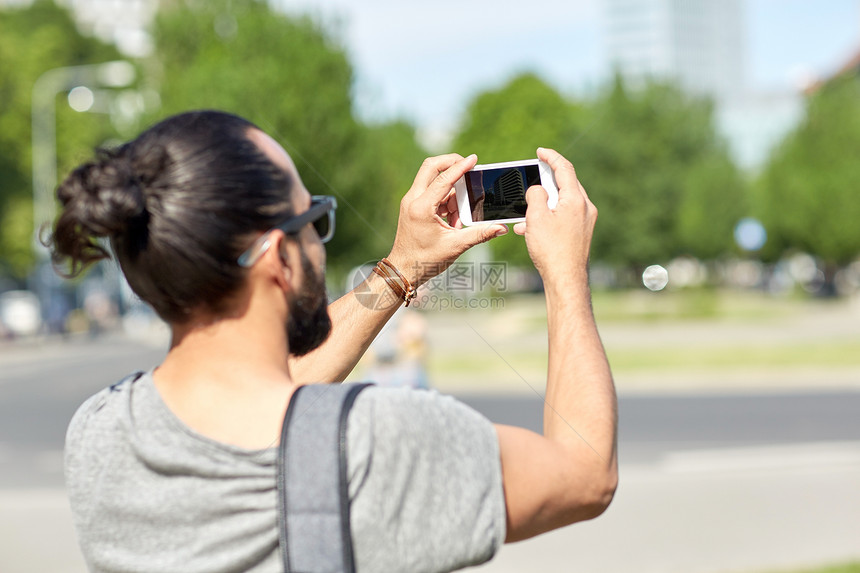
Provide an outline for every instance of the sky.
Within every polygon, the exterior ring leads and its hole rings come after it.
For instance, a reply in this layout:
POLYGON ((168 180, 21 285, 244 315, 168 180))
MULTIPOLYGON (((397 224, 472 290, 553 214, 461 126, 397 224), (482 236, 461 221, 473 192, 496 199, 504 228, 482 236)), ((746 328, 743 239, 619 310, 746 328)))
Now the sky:
MULTIPOLYGON (((533 70, 563 93, 577 96, 595 91, 607 78, 610 69, 603 44, 601 0, 433 0, 426 2, 383 0, 272 0, 291 12, 310 12, 332 25, 347 48, 356 73, 356 102, 360 114, 367 120, 403 117, 417 124, 432 141, 434 131, 444 132, 456 124, 470 98, 484 90, 499 87, 519 71, 533 70)), ((860 0, 742 0, 745 34, 747 88, 756 91, 790 90, 811 79, 832 73, 860 50, 860 0)))

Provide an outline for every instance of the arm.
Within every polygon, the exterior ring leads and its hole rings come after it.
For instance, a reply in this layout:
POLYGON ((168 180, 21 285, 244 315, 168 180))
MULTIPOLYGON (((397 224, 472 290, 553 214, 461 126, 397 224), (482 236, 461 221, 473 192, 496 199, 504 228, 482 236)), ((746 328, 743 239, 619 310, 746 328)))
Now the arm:
POLYGON ((539 149, 538 156, 553 167, 559 189, 559 205, 552 211, 546 207, 546 192, 540 187, 533 187, 527 192, 528 207, 525 224, 517 224, 515 231, 525 236, 530 255, 545 284, 548 318, 549 355, 543 436, 520 428, 497 425, 508 521, 507 541, 517 541, 575 522, 595 517, 604 511, 613 497, 617 481, 616 437, 617 409, 613 380, 592 313, 587 272, 590 243, 597 212, 577 178, 572 165, 557 152, 539 149))
MULTIPOLYGON (((461 254, 473 246, 506 232, 505 225, 491 225, 463 228, 459 221, 453 187, 456 181, 477 162, 475 155, 465 158, 453 154, 426 159, 418 172, 412 186, 401 201, 396 237, 388 258, 416 288, 449 267, 461 254)), ((364 282, 328 307, 332 323, 332 332, 327 341, 314 351, 302 357, 290 357, 289 369, 298 383, 324 382, 340 382, 350 373, 376 336, 403 302, 396 300, 382 278, 372 273, 364 282)))

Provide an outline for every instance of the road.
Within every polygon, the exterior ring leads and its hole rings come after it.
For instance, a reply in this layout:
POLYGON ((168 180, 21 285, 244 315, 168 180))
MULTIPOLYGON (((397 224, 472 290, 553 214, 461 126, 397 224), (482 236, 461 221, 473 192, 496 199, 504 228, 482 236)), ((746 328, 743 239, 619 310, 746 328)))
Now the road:
MULTIPOLYGON (((619 401, 621 485, 611 509, 599 519, 503 548, 498 558, 479 569, 488 573, 531 571, 641 571, 726 572, 820 563, 860 557, 860 415, 860 392, 791 392, 754 395, 659 394, 622 396, 619 401)), ((82 572, 62 488, 62 445, 65 426, 78 404, 93 392, 135 369, 146 369, 159 361, 164 351, 151 345, 115 337, 0 348, 0 571, 82 572), (44 551, 45 539, 52 540, 52 551, 44 551)), ((471 395, 460 397, 493 420, 539 430, 543 404, 538 396, 471 395)))
MULTIPOLYGON (((675 452, 686 451, 760 447, 851 440, 860 440, 860 392, 837 392, 821 393, 792 391, 784 394, 774 393, 730 395, 684 394, 632 395, 619 397, 619 457, 627 464, 652 464, 675 452)), ((520 426, 542 432, 542 399, 537 396, 495 396, 461 395, 461 399, 496 422, 520 426)))

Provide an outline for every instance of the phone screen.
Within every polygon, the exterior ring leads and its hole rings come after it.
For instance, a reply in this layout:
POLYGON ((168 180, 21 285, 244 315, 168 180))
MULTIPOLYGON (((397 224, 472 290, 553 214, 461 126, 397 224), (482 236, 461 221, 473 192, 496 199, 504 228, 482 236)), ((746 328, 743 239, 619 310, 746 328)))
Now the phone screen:
POLYGON ((473 222, 520 218, 525 217, 526 207, 525 192, 531 186, 541 184, 539 167, 535 164, 530 165, 470 171, 465 174, 465 182, 469 200, 473 222))

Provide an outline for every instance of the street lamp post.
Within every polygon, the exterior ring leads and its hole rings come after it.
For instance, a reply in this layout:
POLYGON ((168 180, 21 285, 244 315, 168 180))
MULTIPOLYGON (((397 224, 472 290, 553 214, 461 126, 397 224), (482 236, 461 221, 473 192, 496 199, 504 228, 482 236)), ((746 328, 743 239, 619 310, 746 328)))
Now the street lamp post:
POLYGON ((113 61, 99 64, 63 67, 51 69, 42 74, 34 83, 31 100, 33 205, 33 249, 38 261, 42 261, 48 256, 39 239, 40 227, 52 220, 55 212, 55 204, 53 194, 57 181, 56 118, 55 101, 58 94, 80 87, 105 87, 118 88, 130 85, 135 79, 135 68, 127 61, 113 61))
POLYGON ((48 263, 48 250, 41 244, 40 233, 43 226, 53 220, 55 213, 54 190, 57 184, 56 97, 59 93, 70 92, 70 103, 76 111, 88 111, 93 101, 85 101, 82 106, 79 97, 83 92, 84 99, 94 98, 91 88, 119 88, 128 86, 134 81, 136 73, 133 65, 125 61, 113 61, 99 64, 54 68, 43 73, 34 84, 31 96, 33 205, 33 227, 32 246, 36 261, 36 267, 32 277, 31 289, 35 291, 40 302, 43 318, 47 318, 51 297, 52 286, 57 280, 48 263))

